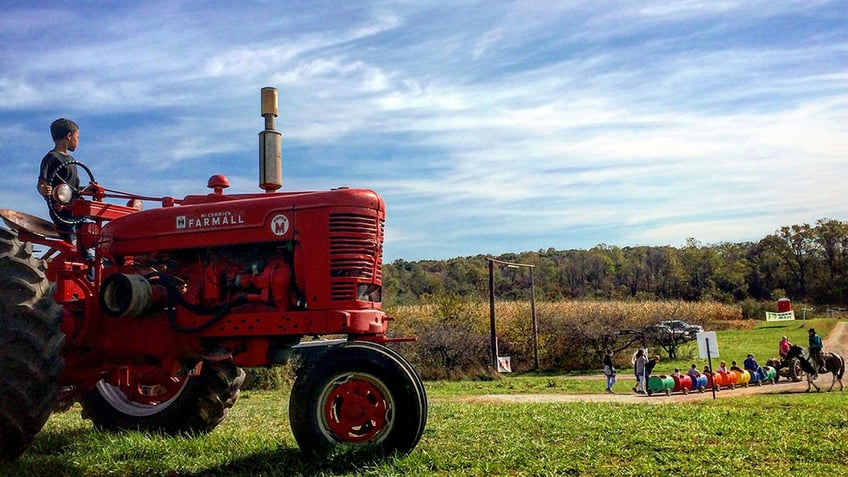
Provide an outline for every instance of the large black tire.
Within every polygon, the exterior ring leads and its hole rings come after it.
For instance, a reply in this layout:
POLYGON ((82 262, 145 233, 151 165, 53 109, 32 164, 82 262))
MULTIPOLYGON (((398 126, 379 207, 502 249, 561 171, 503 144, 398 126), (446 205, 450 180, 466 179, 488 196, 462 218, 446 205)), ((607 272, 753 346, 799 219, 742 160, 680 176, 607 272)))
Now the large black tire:
POLYGON ((142 403, 128 396, 121 387, 101 380, 92 391, 83 394, 81 401, 83 417, 92 421, 98 429, 112 431, 137 430, 170 434, 187 434, 209 432, 224 420, 228 412, 239 397, 240 388, 245 378, 245 372, 230 361, 204 361, 200 375, 174 380, 170 379, 165 383, 138 383, 145 389, 160 387, 167 390, 168 399, 158 402, 149 399, 142 403))
POLYGON ((417 388, 417 395, 419 396, 421 415, 419 422, 419 427, 417 435, 414 440, 417 444, 423 434, 428 416, 428 403, 423 382, 420 378, 415 369, 400 353, 393 352, 397 360, 401 362, 414 379, 415 384, 417 388))
POLYGON ((400 355, 387 347, 367 342, 353 341, 331 347, 310 365, 301 369, 291 391, 289 414, 292 431, 301 450, 308 454, 320 456, 331 454, 335 450, 355 449, 381 454, 406 454, 412 451, 422 436, 427 418, 427 400, 423 384, 412 366, 400 355))
POLYGON ((60 329, 61 309, 53 300, 51 286, 44 274, 44 262, 32 256, 32 244, 18 241, 16 232, 0 228, 0 380, 0 463, 15 459, 27 449, 50 415, 57 397, 57 381, 65 365, 60 353, 65 339, 60 329))

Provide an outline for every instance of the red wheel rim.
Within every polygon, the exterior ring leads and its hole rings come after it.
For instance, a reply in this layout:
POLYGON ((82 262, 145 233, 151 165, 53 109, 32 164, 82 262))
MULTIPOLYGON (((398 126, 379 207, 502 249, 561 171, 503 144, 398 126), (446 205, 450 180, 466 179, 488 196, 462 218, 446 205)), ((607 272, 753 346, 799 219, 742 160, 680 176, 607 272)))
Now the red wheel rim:
POLYGON ((333 433, 342 441, 360 443, 370 442, 386 427, 389 410, 388 401, 383 391, 371 381, 361 376, 352 376, 335 384, 326 395, 323 408, 325 422, 333 433))

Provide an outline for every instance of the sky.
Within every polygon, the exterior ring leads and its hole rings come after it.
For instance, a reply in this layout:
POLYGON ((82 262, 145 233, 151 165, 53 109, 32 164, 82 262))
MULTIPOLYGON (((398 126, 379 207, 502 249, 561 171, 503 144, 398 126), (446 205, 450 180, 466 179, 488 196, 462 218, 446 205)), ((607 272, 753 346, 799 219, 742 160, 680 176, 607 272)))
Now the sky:
POLYGON ((149 196, 181 196, 206 193, 207 178, 224 173, 232 183, 227 193, 257 193, 261 87, 277 87, 279 96, 277 127, 283 134, 283 191, 324 190, 341 186, 374 189, 388 204, 384 260, 419 260, 554 249, 587 249, 595 246, 684 245, 690 237, 703 244, 756 241, 784 226, 834 219, 848 222, 848 1, 832 1, 479 1, 432 2, 264 1, 26 2, 0 2, 0 138, 0 207, 46 217, 46 209, 35 188, 39 161, 52 146, 48 125, 58 117, 69 117, 81 126, 80 145, 73 156, 93 169, 97 181, 106 187, 149 196))

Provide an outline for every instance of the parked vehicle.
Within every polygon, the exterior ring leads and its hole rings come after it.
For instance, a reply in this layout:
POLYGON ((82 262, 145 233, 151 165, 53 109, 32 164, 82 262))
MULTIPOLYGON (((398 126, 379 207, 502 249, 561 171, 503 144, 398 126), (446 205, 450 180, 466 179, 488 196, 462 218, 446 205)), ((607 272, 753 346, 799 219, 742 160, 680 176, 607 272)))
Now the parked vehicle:
POLYGON ((686 339, 694 340, 697 334, 703 332, 704 330, 703 326, 690 324, 680 320, 667 320, 660 322, 660 325, 667 327, 674 333, 682 333, 688 338, 686 339))
POLYGON ((645 328, 645 335, 653 338, 661 342, 669 342, 690 341, 696 339, 697 334, 704 331, 703 327, 699 325, 693 325, 680 320, 665 320, 653 325, 649 326, 645 328))

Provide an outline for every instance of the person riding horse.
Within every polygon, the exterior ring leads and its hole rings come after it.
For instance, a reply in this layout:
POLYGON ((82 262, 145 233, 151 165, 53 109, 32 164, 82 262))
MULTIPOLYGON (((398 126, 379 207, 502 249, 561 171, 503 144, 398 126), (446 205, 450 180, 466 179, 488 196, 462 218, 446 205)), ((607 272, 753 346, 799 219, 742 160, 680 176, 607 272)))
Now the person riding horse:
MULTIPOLYGON (((786 365, 793 362, 793 360, 797 360, 802 370, 806 373, 807 383, 807 391, 810 391, 811 387, 815 387, 818 392, 821 388, 813 382, 818 377, 817 370, 818 364, 813 357, 809 348, 803 348, 799 346, 792 346, 787 354, 783 364, 786 365)), ((831 391, 837 382, 840 384, 840 392, 844 387, 842 381, 845 370, 845 359, 837 353, 833 352, 822 352, 821 354, 826 363, 826 372, 832 374, 833 378, 827 391, 831 391)))
POLYGON ((808 329, 809 339, 809 349, 811 357, 815 360, 818 368, 817 373, 826 373, 827 371, 825 363, 822 354, 822 350, 823 346, 821 337, 816 334, 816 330, 813 328, 808 329))

